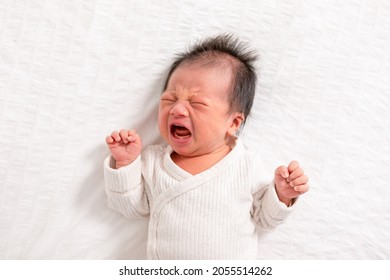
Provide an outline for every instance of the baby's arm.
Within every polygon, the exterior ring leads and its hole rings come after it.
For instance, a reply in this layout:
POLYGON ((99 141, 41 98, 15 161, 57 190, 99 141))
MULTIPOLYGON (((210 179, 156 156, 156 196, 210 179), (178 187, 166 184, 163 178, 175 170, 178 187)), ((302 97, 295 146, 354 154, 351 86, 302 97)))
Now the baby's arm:
POLYGON ((106 137, 106 142, 111 152, 111 156, 106 158, 104 165, 105 186, 107 197, 107 203, 108 207, 122 214, 127 217, 146 217, 149 213, 149 207, 148 200, 141 171, 141 159, 140 154, 142 147, 142 142, 140 136, 133 130, 121 130, 120 132, 114 131, 110 136, 106 137))
POLYGON ((133 130, 127 130, 123 129, 119 131, 114 131, 111 135, 106 137, 106 142, 111 152, 112 156, 115 160, 116 166, 115 164, 116 169, 126 166, 133 162, 140 154, 142 149, 142 142, 140 136, 133 130))
POLYGON ((263 229, 268 229, 273 228, 284 222, 291 213, 294 207, 290 207, 294 204, 296 198, 300 195, 306 192, 309 188, 307 183, 308 179, 304 173, 303 169, 299 167, 299 163, 293 160, 288 167, 282 166, 278 167, 275 171, 275 177, 271 184, 261 188, 260 190, 253 194, 253 207, 251 213, 253 219, 258 226, 263 229))

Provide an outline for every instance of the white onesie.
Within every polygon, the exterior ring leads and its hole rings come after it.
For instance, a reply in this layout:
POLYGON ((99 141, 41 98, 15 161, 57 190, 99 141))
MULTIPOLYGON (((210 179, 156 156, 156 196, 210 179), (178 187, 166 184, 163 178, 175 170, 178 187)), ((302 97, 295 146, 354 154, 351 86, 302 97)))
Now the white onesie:
POLYGON ((110 156, 104 162, 105 183, 108 200, 108 206, 128 217, 150 217, 148 233, 147 252, 148 259, 256 259, 258 236, 256 230, 256 226, 266 229, 273 228, 285 220, 295 206, 289 207, 279 201, 276 193, 274 183, 268 184, 263 181, 264 176, 261 161, 251 156, 237 138, 235 146, 229 154, 209 169, 196 175, 192 175, 179 167, 173 162, 170 156, 173 151, 170 146, 162 145, 153 145, 146 148, 141 155, 131 164, 117 170, 112 168, 114 162, 110 156))

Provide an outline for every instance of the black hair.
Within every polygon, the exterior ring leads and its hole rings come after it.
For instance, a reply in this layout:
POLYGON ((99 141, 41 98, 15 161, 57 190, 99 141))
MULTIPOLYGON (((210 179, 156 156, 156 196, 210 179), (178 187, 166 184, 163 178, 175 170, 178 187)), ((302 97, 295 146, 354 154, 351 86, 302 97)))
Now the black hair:
POLYGON ((219 64, 230 66, 233 78, 231 89, 228 98, 229 104, 232 112, 241 112, 244 116, 243 125, 250 114, 253 103, 256 88, 257 74, 254 65, 258 57, 255 51, 248 49, 248 45, 229 34, 222 34, 215 37, 209 37, 199 41, 193 45, 185 52, 179 53, 169 69, 164 85, 163 90, 165 91, 168 85, 170 77, 177 68, 184 64, 196 62, 201 62, 213 65, 219 64))

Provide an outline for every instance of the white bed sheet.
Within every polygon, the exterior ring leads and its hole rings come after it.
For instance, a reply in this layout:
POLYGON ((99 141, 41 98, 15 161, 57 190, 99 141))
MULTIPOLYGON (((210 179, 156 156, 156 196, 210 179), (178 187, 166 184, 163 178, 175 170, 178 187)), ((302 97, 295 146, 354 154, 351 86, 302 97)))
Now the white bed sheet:
POLYGON ((198 38, 222 32, 231 32, 250 42, 262 54, 259 66, 260 79, 252 117, 245 128, 242 137, 245 145, 265 158, 270 179, 276 167, 293 159, 299 160, 310 177, 311 190, 301 198, 299 206, 287 223, 270 232, 260 234, 259 259, 390 259, 390 123, 390 2, 385 0, 309 1, 244 1, 237 0, 211 1, 127 1, 123 0, 45 1, 25 1, 3 0, 0 4, 0 259, 145 259, 147 220, 128 220, 106 208, 101 162, 109 154, 103 139, 113 130, 124 127, 139 129, 145 144, 160 142, 156 123, 156 110, 163 77, 175 53, 198 38))

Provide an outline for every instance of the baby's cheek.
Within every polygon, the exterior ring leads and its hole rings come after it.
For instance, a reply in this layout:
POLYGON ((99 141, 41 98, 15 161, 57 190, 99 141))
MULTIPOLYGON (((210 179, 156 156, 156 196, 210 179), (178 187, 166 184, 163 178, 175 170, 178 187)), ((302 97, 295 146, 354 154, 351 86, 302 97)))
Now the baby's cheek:
POLYGON ((167 119, 164 115, 159 112, 158 117, 158 123, 160 134, 165 138, 167 137, 168 131, 167 123, 167 119))

